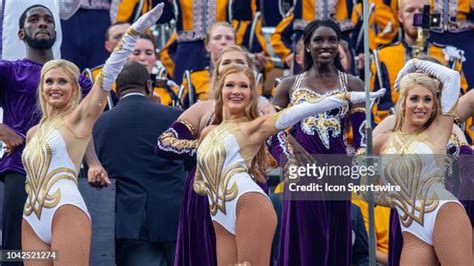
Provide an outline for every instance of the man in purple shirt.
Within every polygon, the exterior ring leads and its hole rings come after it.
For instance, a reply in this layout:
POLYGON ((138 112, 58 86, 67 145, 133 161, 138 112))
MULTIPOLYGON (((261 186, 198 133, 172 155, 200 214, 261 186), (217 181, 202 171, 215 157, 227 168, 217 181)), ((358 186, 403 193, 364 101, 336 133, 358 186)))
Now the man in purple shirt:
MULTIPOLYGON (((26 133, 30 128, 38 123, 41 116, 40 110, 37 106, 37 93, 42 65, 53 58, 52 47, 56 38, 55 25, 52 13, 49 9, 41 5, 34 5, 27 8, 20 17, 18 37, 25 43, 26 53, 26 58, 15 61, 8 61, 0 60, 0 106, 4 111, 3 125, 0 122, 0 140, 7 145, 7 154, 0 161, 0 178, 4 183, 4 191, 2 237, 2 250, 21 250, 21 228, 23 208, 27 196, 25 190, 25 171, 21 161, 21 155, 24 149, 26 133)), ((90 81, 82 77, 79 83, 83 89, 83 93, 87 93, 92 86, 90 81)))

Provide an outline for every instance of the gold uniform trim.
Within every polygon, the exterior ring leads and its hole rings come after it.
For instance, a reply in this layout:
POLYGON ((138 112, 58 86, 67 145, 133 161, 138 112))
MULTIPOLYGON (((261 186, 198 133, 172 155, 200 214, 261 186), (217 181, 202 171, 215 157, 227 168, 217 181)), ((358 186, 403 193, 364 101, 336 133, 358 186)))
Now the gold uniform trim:
POLYGON ((352 108, 350 112, 350 114, 354 114, 360 112, 365 113, 365 108, 359 107, 354 107, 356 108, 352 108))
POLYGON ((129 34, 131 36, 140 36, 141 34, 141 33, 136 31, 136 30, 131 27, 127 30, 127 34, 129 34))
POLYGON ((188 128, 188 129, 195 138, 198 134, 197 130, 195 128, 191 123, 186 120, 182 119, 178 119, 177 122, 178 122, 184 125, 184 126, 188 128))
POLYGON ((406 156, 401 159, 397 156, 388 162, 384 168, 384 173, 386 177, 389 177, 389 180, 400 186, 400 191, 392 195, 390 201, 393 205, 403 210, 403 212, 399 213, 401 223, 406 227, 408 227, 415 221, 422 225, 424 224, 424 214, 431 212, 437 208, 439 199, 435 193, 430 199, 426 199, 430 187, 434 184, 440 182, 441 177, 433 175, 420 180, 423 168, 423 161, 421 156, 413 154, 406 156))
POLYGON ((52 157, 52 149, 48 143, 38 143, 38 140, 30 142, 28 149, 25 149, 23 157, 23 162, 27 175, 25 187, 28 197, 24 209, 24 213, 27 217, 33 213, 40 219, 43 208, 53 208, 57 206, 61 199, 61 192, 58 188, 54 193, 50 191, 54 184, 62 180, 73 180, 77 185, 77 179, 75 171, 72 169, 64 167, 60 167, 53 170, 48 173, 48 169, 51 163, 52 157))
POLYGON ((433 148, 427 141, 426 137, 418 134, 404 134, 400 132, 395 132, 391 139, 383 149, 381 153, 385 155, 387 150, 397 151, 397 155, 388 155, 384 156, 384 175, 388 182, 392 184, 396 184, 400 186, 400 191, 390 194, 390 201, 391 207, 399 207, 403 212, 399 212, 400 220, 404 227, 409 227, 415 221, 423 226, 424 224, 424 215, 434 211, 437 207, 439 203, 439 197, 437 193, 431 189, 434 184, 444 183, 444 161, 439 161, 438 158, 433 157, 437 166, 428 173, 423 174, 424 168, 431 167, 425 163, 422 156, 418 154, 418 149, 412 145, 416 142, 423 143, 433 148))
MULTIPOLYGON (((326 149, 330 149, 331 139, 339 137, 343 133, 342 128, 349 111, 349 105, 347 104, 340 107, 328 111, 304 118, 300 124, 301 130, 308 135, 313 135, 317 134, 322 143, 326 149)), ((348 96, 344 88, 339 88, 323 93, 319 93, 307 88, 299 87, 292 92, 291 97, 291 104, 294 105, 306 102, 311 103, 315 103, 325 99, 325 97, 333 96, 344 101, 348 101, 348 96)))
POLYGON ((166 151, 170 151, 178 154, 182 154, 184 153, 192 155, 194 154, 198 146, 198 139, 194 139, 190 140, 186 139, 180 139, 177 132, 171 128, 166 131, 162 133, 158 140, 158 145, 162 150, 166 151))
POLYGON ((225 123, 217 127, 210 132, 201 144, 198 154, 198 161, 197 170, 199 173, 195 176, 206 177, 204 182, 210 202, 210 211, 212 216, 216 215, 218 210, 222 212, 225 216, 226 212, 226 202, 234 200, 238 194, 238 187, 235 182, 230 184, 231 178, 238 173, 243 173, 248 171, 248 169, 237 163, 224 167, 227 154, 225 144, 221 141, 228 135, 238 130, 238 125, 234 123, 225 123))

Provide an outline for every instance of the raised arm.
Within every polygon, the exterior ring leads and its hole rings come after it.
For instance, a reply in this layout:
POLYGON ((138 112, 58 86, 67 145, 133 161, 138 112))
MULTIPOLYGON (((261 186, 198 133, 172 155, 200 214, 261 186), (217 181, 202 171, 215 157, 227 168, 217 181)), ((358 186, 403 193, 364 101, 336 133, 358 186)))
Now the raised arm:
POLYGON ((439 64, 423 60, 413 59, 409 61, 399 73, 396 80, 395 85, 397 87, 402 77, 406 74, 418 70, 423 72, 438 79, 442 84, 440 102, 441 111, 440 112, 441 115, 437 115, 435 119, 427 130, 427 134, 433 138, 434 143, 440 143, 440 145, 444 147, 448 140, 451 134, 453 125, 453 121, 460 92, 460 87, 461 83, 460 78, 460 74, 456 71, 439 64))
POLYGON ((460 122, 464 122, 470 117, 474 116, 474 90, 469 90, 466 94, 460 97, 458 105, 456 109, 456 113, 460 121, 460 122))
POLYGON ((296 76, 290 76, 292 77, 287 77, 283 79, 276 89, 276 90, 272 103, 273 104, 281 108, 285 108, 288 106, 290 99, 290 89, 293 85, 296 79, 296 76))
MULTIPOLYGON (((269 137, 278 133, 278 131, 283 130, 294 125, 304 118, 313 115, 331 110, 342 106, 348 104, 348 100, 354 104, 362 102, 365 100, 365 92, 351 92, 347 93, 338 94, 323 98, 316 102, 309 103, 307 102, 287 108, 276 114, 271 114, 262 116, 252 121, 248 122, 248 126, 243 129, 253 143, 261 143, 269 137)), ((385 92, 385 88, 376 92, 371 92, 370 94, 371 98, 382 96, 385 92)))
POLYGON ((140 34, 144 33, 146 29, 154 25, 161 15, 163 8, 163 4, 161 3, 151 10, 142 16, 130 27, 106 62, 103 70, 95 82, 91 91, 83 100, 79 105, 72 116, 71 126, 75 129, 76 133, 83 135, 91 135, 93 125, 99 116, 103 111, 105 107, 108 94, 112 88, 114 82, 134 48, 140 34))

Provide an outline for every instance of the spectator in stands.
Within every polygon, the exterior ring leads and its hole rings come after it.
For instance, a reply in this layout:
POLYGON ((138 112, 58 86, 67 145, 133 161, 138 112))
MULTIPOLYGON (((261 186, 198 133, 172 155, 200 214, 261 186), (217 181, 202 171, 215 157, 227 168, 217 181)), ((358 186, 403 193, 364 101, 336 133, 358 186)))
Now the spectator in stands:
POLYGON ((267 51, 265 39, 261 34, 261 19, 255 19, 255 14, 257 10, 256 0, 236 0, 232 1, 232 14, 228 14, 230 0, 217 1, 213 0, 204 2, 201 0, 180 0, 176 1, 178 9, 178 16, 177 33, 171 36, 167 43, 160 53, 161 60, 170 75, 176 82, 181 83, 183 78, 183 73, 187 70, 191 71, 204 69, 210 65, 210 58, 203 52, 206 50, 204 40, 206 34, 215 23, 230 21, 230 15, 232 18, 232 26, 237 33, 235 39, 237 44, 246 46, 253 53, 255 53, 260 66, 265 66, 265 71, 271 70, 272 62, 264 58, 269 55, 267 51), (253 21, 255 21, 255 28, 252 44, 248 42, 251 35, 251 26, 253 21))
MULTIPOLYGON (((126 32, 130 25, 128 22, 117 22, 113 24, 106 30, 104 46, 105 49, 109 54, 113 52, 114 49, 122 37, 126 32)), ((91 79, 94 80, 102 70, 102 69, 104 65, 100 63, 100 65, 94 67, 90 69, 92 73, 92 75, 91 79)))
POLYGON ((177 94, 177 88, 169 86, 163 82, 159 82, 159 77, 157 80, 157 75, 153 72, 157 58, 156 51, 156 46, 154 41, 152 37, 148 34, 144 34, 140 36, 140 37, 132 53, 129 57, 129 61, 139 62, 140 64, 144 65, 150 74, 151 81, 153 86, 152 96, 155 101, 167 106, 175 105, 179 105, 179 98, 177 94))

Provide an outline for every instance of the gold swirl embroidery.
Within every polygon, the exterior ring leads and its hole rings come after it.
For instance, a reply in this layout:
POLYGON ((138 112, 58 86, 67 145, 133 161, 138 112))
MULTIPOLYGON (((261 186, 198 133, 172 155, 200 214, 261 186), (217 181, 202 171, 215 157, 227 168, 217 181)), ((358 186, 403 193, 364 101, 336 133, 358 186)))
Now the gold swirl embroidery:
MULTIPOLYGON (((390 195, 391 206, 400 208, 403 212, 399 212, 401 222, 405 227, 409 227, 414 220, 422 226, 424 223, 424 215, 435 210, 439 203, 439 195, 431 188, 436 184, 444 184, 444 172, 445 162, 444 156, 437 156, 433 154, 429 154, 419 155, 420 149, 417 143, 427 145, 425 136, 410 134, 403 134, 397 131, 383 149, 382 154, 392 153, 396 152, 398 155, 384 156, 384 175, 387 182, 401 186, 400 190, 390 195)), ((431 146, 429 149, 435 152, 431 146)))
POLYGON ((235 129, 236 125, 232 122, 227 124, 223 124, 211 131, 201 144, 198 154, 198 164, 197 169, 203 177, 206 177, 204 181, 210 201, 210 209, 211 215, 215 216, 218 210, 225 214, 226 214, 226 202, 231 201, 238 195, 238 188, 236 183, 229 184, 233 175, 240 173, 247 172, 246 168, 239 164, 233 164, 224 168, 224 164, 226 159, 226 148, 222 140, 226 136, 235 129))
POLYGON ((420 155, 408 155, 383 158, 387 160, 384 173, 389 183, 400 185, 400 191, 393 194, 390 200, 393 206, 399 207, 403 212, 399 213, 401 222, 405 227, 409 227, 414 220, 423 226, 424 221, 424 214, 432 211, 438 206, 438 197, 435 193, 427 199, 430 187, 434 184, 440 182, 440 178, 433 173, 429 176, 422 176, 427 174, 423 172, 423 161, 420 155))
POLYGON ((34 212, 39 219, 43 208, 54 208, 60 202, 61 196, 61 192, 58 188, 54 193, 50 191, 54 184, 61 180, 73 180, 77 185, 77 179, 75 171, 72 169, 64 167, 57 168, 48 173, 48 169, 52 159, 52 151, 50 145, 46 142, 41 144, 32 140, 30 144, 31 146, 25 149, 23 157, 23 162, 27 175, 27 179, 25 187, 28 197, 24 209, 24 214, 27 216, 34 212))
POLYGON ((178 134, 174 129, 171 128, 161 134, 158 140, 158 144, 159 148, 165 151, 170 151, 179 154, 188 154, 193 155, 197 149, 198 143, 198 139, 189 140, 185 139, 179 139, 178 134))
MULTIPOLYGON (((301 121, 301 128, 303 132, 309 135, 313 135, 317 133, 323 145, 328 149, 330 148, 330 137, 336 138, 340 136, 342 132, 343 119, 346 117, 349 110, 348 105, 343 106, 327 112, 321 113, 315 116, 309 116, 301 121), (334 110, 338 111, 334 114, 334 110)), ((314 103, 320 101, 322 97, 333 95, 344 98, 347 95, 343 89, 339 89, 331 91, 325 94, 319 94, 311 90, 303 88, 299 88, 292 93, 291 98, 292 105, 295 105, 304 102, 314 103)))

